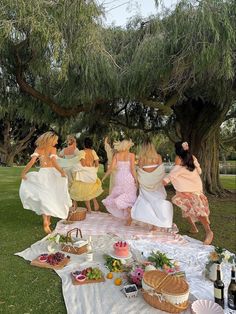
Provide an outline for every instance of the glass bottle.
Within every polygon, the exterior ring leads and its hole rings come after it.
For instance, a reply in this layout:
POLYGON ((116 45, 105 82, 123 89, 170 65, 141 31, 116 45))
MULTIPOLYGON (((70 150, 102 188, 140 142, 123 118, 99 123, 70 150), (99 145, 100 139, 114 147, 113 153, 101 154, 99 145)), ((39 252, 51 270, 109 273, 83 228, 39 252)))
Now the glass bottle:
POLYGON ((221 306, 223 309, 224 307, 224 284, 222 280, 221 281, 221 276, 220 265, 217 265, 217 277, 215 281, 214 282, 214 294, 215 302, 221 306))
POLYGON ((232 266, 231 273, 231 281, 228 288, 228 307, 231 309, 236 310, 236 283, 235 272, 235 268, 236 267, 232 266))

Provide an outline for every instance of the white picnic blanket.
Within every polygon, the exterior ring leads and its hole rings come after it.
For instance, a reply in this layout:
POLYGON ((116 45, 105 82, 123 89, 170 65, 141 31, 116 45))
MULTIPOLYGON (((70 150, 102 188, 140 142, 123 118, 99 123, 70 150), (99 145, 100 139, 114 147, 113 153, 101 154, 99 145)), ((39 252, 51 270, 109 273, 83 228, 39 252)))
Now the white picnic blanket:
MULTIPOLYGON (((85 268, 98 266, 105 274, 109 271, 104 266, 103 254, 111 252, 112 246, 118 239, 116 235, 112 234, 104 235, 92 235, 92 247, 94 252, 94 262, 89 262, 85 261, 85 254, 81 255, 76 255, 70 254, 71 258, 70 263, 61 270, 55 270, 62 280, 62 289, 65 303, 68 314, 136 314, 137 312, 141 314, 157 314, 166 313, 153 308, 143 300, 140 291, 137 298, 127 299, 121 290, 122 286, 115 286, 112 280, 107 280, 102 283, 91 284, 79 286, 73 286, 70 273, 76 270, 85 268)), ((148 256, 152 250, 159 250, 167 253, 169 257, 179 261, 181 270, 185 270, 188 283, 190 286, 190 301, 195 298, 200 299, 208 299, 213 300, 213 283, 205 279, 204 274, 205 265, 209 252, 213 250, 213 246, 204 246, 201 242, 186 236, 183 236, 184 241, 166 243, 155 241, 149 238, 135 239, 134 237, 128 241, 134 257, 140 256, 141 252, 144 256, 148 256)), ((41 254, 47 252, 47 248, 50 242, 47 240, 48 236, 23 251, 15 254, 30 261, 36 258, 41 254)), ((230 279, 230 265, 226 264, 222 267, 225 285, 226 289, 230 279)), ((189 308, 184 314, 191 314, 189 308)), ((224 313, 231 313, 227 308, 224 313)), ((68 227, 68 225, 63 226, 68 227)))

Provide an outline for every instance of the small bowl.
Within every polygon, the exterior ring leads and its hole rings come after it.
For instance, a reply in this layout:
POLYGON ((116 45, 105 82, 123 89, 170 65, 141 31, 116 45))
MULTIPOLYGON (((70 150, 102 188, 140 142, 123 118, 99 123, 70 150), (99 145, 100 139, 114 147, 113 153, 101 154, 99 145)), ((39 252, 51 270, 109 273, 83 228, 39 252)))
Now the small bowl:
POLYGON ((192 303, 191 308, 193 314, 224 314, 222 307, 213 301, 209 300, 197 300, 192 303))
POLYGON ((75 276, 76 281, 80 282, 84 282, 86 280, 86 276, 84 275, 80 275, 82 274, 75 276))
POLYGON ((81 271, 75 270, 77 271, 75 271, 71 273, 73 277, 75 277, 81 275, 81 271))
POLYGON ((48 255, 49 254, 41 254, 38 258, 39 261, 42 262, 42 263, 47 261, 48 255))

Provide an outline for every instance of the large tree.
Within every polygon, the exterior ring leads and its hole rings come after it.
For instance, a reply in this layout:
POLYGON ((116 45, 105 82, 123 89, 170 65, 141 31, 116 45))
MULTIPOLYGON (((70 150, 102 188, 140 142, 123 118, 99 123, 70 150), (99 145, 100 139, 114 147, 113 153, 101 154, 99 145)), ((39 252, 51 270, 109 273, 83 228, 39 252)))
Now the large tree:
POLYGON ((151 20, 139 30, 140 37, 125 76, 124 86, 130 98, 141 101, 148 106, 155 107, 165 114, 172 113, 176 133, 179 138, 189 142, 193 152, 198 157, 203 169, 203 178, 207 191, 211 193, 223 193, 219 180, 219 136, 220 126, 224 120, 235 98, 236 86, 235 68, 236 64, 236 2, 232 0, 223 1, 219 0, 190 1, 184 0, 179 2, 175 10, 159 18, 151 20))
POLYGON ((40 0, 35 1, 21 0, 3 0, 0 4, 0 55, 7 53, 12 66, 12 71, 15 75, 21 91, 40 101, 37 105, 47 105, 54 112, 63 117, 71 117, 96 105, 105 102, 115 93, 116 77, 116 66, 112 57, 106 50, 103 43, 101 19, 102 9, 95 1, 73 0, 48 1, 40 0))
MULTIPOLYGON (((203 169, 203 180, 208 191, 212 193, 222 193, 218 174, 219 148, 219 128, 235 98, 235 55, 236 3, 232 0, 204 0, 200 1, 188 0, 181 0, 175 10, 141 23, 135 21, 129 24, 126 30, 118 29, 104 30, 100 22, 101 8, 97 6, 96 1, 71 0, 49 1, 40 0, 36 3, 24 0, 2 0, 0 6, 1 27, 0 42, 0 52, 7 51, 12 63, 12 67, 21 90, 39 100, 43 109, 47 106, 59 115, 65 117, 70 117, 93 108, 100 108, 109 114, 108 107, 113 106, 112 112, 117 116, 115 109, 120 110, 122 104, 128 104, 123 115, 130 126, 135 109, 144 106, 157 110, 159 114, 164 116, 164 123, 170 115, 178 137, 189 142, 194 153, 199 159, 203 169)), ((143 108, 140 112, 138 121, 142 123, 147 119, 147 111, 153 114, 152 110, 143 108), (141 112, 146 112, 144 117, 141 112)))

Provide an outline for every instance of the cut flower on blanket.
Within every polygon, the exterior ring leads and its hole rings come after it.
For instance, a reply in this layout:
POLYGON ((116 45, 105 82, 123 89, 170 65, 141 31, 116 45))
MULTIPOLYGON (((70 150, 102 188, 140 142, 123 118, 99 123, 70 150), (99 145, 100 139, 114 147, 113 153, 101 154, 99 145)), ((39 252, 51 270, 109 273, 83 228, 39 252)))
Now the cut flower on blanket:
POLYGON ((178 261, 173 261, 172 259, 168 258, 166 254, 159 251, 154 252, 153 250, 148 258, 148 261, 152 263, 157 269, 160 269, 167 273, 173 273, 179 271, 179 265, 178 261))
POLYGON ((142 281, 143 275, 145 271, 145 267, 147 266, 147 263, 134 263, 130 265, 127 265, 124 270, 127 272, 127 277, 128 281, 132 284, 136 284, 138 288, 142 286, 142 281))

